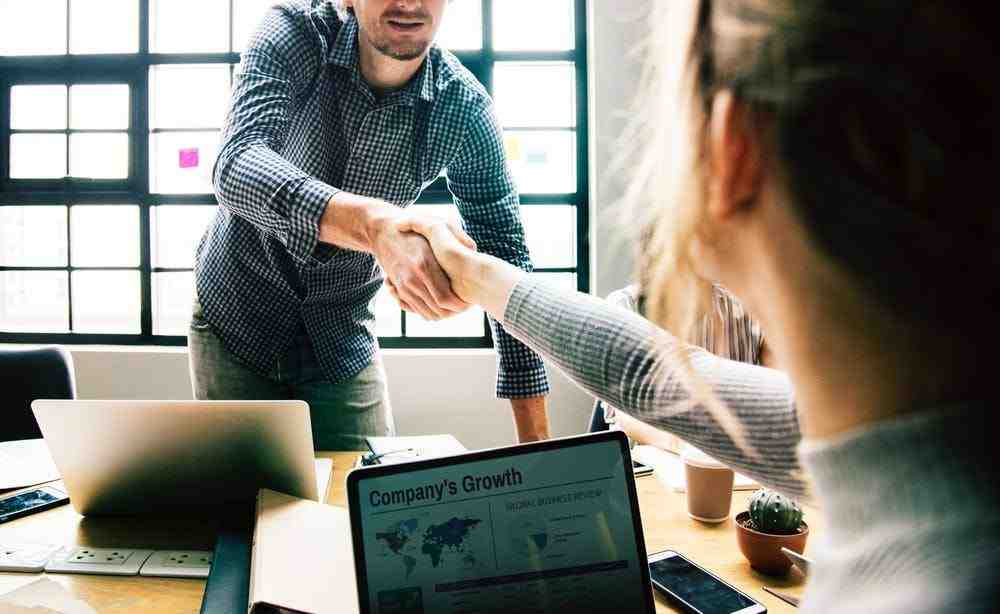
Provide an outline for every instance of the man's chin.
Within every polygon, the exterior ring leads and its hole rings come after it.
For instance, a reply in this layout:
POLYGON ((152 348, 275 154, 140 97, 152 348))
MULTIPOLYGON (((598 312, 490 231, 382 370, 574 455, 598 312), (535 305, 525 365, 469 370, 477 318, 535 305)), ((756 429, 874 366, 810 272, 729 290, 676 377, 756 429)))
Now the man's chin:
POLYGON ((385 45, 376 47, 379 52, 386 56, 399 61, 411 61, 419 58, 426 52, 430 45, 429 43, 401 45, 385 45))

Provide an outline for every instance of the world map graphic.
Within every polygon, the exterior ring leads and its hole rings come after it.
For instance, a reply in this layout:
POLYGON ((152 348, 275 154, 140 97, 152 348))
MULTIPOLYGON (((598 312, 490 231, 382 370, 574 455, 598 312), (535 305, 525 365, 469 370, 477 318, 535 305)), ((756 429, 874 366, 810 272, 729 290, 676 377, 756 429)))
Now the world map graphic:
POLYGON ((421 535, 417 535, 420 525, 420 520, 414 518, 403 520, 374 535, 376 539, 388 548, 388 555, 400 557, 407 579, 417 566, 419 554, 425 556, 432 566, 436 568, 442 564, 443 555, 447 552, 459 554, 464 567, 473 567, 477 561, 475 555, 467 546, 467 539, 472 531, 481 524, 482 519, 469 517, 463 518, 453 517, 445 522, 428 524, 421 535))

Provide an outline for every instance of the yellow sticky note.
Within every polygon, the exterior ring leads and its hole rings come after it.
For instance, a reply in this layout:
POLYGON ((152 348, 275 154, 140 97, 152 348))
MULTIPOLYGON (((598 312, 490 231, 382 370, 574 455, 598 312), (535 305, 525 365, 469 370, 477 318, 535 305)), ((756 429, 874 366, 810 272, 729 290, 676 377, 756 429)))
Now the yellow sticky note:
POLYGON ((520 160, 522 156, 521 141, 519 137, 515 135, 505 135, 504 140, 505 148, 507 155, 508 161, 516 161, 520 160))

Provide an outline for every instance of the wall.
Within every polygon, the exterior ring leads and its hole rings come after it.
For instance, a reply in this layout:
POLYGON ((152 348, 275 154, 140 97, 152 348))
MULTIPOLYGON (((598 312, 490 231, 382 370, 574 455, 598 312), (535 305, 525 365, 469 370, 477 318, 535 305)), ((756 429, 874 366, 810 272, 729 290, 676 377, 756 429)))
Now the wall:
MULTIPOLYGON (((615 206, 622 189, 622 179, 612 168, 617 143, 639 75, 639 63, 627 55, 645 32, 645 12, 652 0, 593 0, 588 3, 589 35, 591 167, 591 286, 600 297, 629 282, 631 270, 629 247, 622 242, 615 206)), ((402 434, 452 432, 471 449, 512 443, 514 432, 508 403, 494 399, 495 358, 492 351, 395 351, 384 352, 398 430, 402 434)), ((192 396, 185 348, 98 348, 72 347, 80 397, 92 399, 187 399, 192 396)), ((553 391, 549 399, 553 434, 562 436, 584 431, 593 400, 554 369, 549 368, 553 391)))
MULTIPOLYGON (((515 440, 509 402, 494 399, 495 355, 489 350, 442 351, 386 350, 384 355, 398 432, 402 434, 428 434, 451 431, 470 449, 508 444, 515 440)), ((192 399, 187 353, 185 348, 145 349, 97 347, 71 347, 77 379, 78 397, 90 399, 192 399)), ((556 435, 577 434, 585 429, 593 401, 589 396, 557 372, 550 368, 553 391, 549 398, 552 429, 556 435)))
POLYGON ((620 137, 628 119, 627 110, 633 103, 640 78, 641 64, 634 51, 646 35, 648 28, 647 15, 653 0, 592 0, 588 3, 590 43, 588 63, 590 74, 589 88, 591 151, 591 260, 594 265, 591 287, 598 296, 603 296, 629 283, 632 278, 632 246, 625 242, 622 231, 623 222, 619 204, 625 180, 616 167, 620 153, 620 137))

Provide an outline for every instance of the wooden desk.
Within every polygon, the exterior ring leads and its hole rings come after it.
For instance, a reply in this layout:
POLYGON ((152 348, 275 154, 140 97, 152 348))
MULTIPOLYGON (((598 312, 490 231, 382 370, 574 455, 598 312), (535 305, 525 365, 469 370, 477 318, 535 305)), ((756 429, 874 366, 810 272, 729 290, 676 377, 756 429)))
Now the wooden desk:
MULTIPOLYGON (((763 585, 800 596, 805 582, 795 569, 784 579, 770 578, 753 571, 739 552, 732 521, 717 525, 707 525, 692 520, 686 515, 684 495, 665 489, 653 475, 637 479, 646 544, 649 553, 671 548, 690 557, 765 604, 770 612, 791 612, 795 609, 761 590, 763 585)), ((69 505, 57 508, 0 525, 0 543, 20 542, 119 547, 140 547, 156 549, 213 549, 216 527, 213 522, 175 519, 82 518, 69 505)), ((201 580, 45 574, 102 614, 133 612, 173 614, 199 612, 205 582, 201 580)), ((318 456, 333 458, 334 470, 327 496, 329 504, 346 506, 345 476, 356 460, 356 453, 322 453, 318 456)), ((37 580, 42 574, 0 574, 0 595, 37 580)), ((750 492, 736 492, 734 496, 733 511, 745 508, 750 492)), ((814 511, 806 510, 812 533, 816 532, 822 521, 814 511)), ((660 596, 656 595, 657 613, 674 611, 660 596)))

